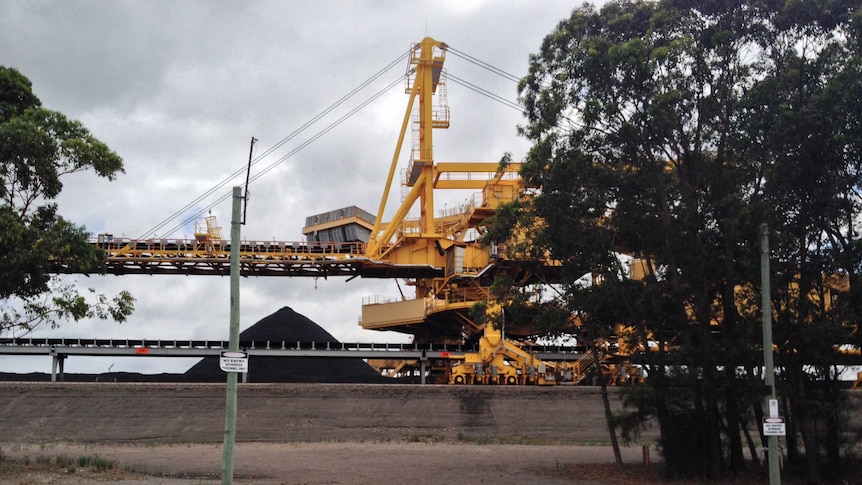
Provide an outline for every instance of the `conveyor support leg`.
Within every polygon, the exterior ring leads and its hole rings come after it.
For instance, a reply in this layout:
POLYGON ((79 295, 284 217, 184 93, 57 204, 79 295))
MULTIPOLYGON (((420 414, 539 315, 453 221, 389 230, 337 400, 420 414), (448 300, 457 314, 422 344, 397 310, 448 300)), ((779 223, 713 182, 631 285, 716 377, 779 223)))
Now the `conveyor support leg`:
POLYGON ((64 363, 67 356, 62 354, 57 354, 56 352, 52 352, 52 363, 51 382, 57 382, 59 374, 59 381, 62 382, 64 381, 64 363))

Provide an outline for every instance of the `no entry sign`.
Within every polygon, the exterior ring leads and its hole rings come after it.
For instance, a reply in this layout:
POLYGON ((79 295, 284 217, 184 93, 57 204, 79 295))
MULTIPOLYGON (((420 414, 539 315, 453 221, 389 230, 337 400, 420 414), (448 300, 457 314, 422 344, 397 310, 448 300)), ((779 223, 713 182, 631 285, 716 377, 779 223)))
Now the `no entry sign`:
POLYGON ((225 372, 229 372, 248 373, 248 353, 239 351, 222 351, 220 354, 220 368, 225 372))

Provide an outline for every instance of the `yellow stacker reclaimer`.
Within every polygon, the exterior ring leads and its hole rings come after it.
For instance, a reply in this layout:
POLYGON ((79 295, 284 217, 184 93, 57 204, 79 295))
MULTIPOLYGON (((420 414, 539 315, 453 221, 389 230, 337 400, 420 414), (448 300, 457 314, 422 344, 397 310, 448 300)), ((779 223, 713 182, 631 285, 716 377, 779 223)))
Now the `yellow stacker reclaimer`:
MULTIPOLYGON (((308 239, 300 242, 246 241, 240 251, 240 271, 244 276, 359 277, 404 280, 415 292, 395 299, 370 298, 362 303, 362 328, 411 334, 417 344, 478 344, 476 352, 452 353, 429 364, 443 382, 458 384, 526 384, 545 385, 582 382, 590 369, 611 378, 610 382, 636 381, 640 376, 630 357, 654 348, 627 348, 625 338, 593 343, 599 354, 585 353, 579 360, 566 363, 542 361, 520 342, 537 334, 528 322, 508 321, 498 328, 493 317, 479 322, 471 316, 471 309, 480 304, 499 309, 503 303, 494 300, 490 287, 500 276, 520 286, 561 283, 559 264, 548 257, 536 273, 509 247, 482 244, 480 240, 500 206, 529 196, 519 175, 520 163, 480 162, 438 162, 434 159, 433 130, 450 128, 444 64, 449 46, 428 37, 412 46, 408 58, 406 91, 409 99, 377 215, 352 206, 308 217, 303 233, 308 239), (464 201, 436 212, 435 195, 440 191, 469 191, 464 201), (403 186, 402 201, 389 222, 384 222, 384 214, 391 189, 396 184, 403 186), (412 144, 408 166, 396 183, 400 153, 409 133, 412 144), (410 213, 418 208, 418 218, 410 213)), ((154 239, 131 240, 104 234, 92 243, 106 253, 108 271, 113 274, 228 274, 229 248, 212 216, 196 228, 194 240, 154 239)), ((831 304, 831 291, 844 292, 849 284, 846 275, 827 275, 824 305, 831 304)), ((380 367, 398 373, 416 366, 419 362, 381 359, 380 367)), ((641 279, 652 269, 645 260, 632 259, 630 278, 641 279)), ((58 273, 75 271, 63 261, 55 261, 58 273)), ((840 351, 858 358, 859 348, 850 346, 840 351)), ((744 297, 751 292, 739 291, 740 306, 746 308, 744 297)), ((819 301, 820 295, 810 295, 812 301, 819 301)))
MULTIPOLYGON (((479 239, 486 230, 487 221, 503 203, 512 202, 523 195, 518 163, 480 162, 438 162, 434 160, 433 131, 450 127, 446 92, 446 73, 443 67, 448 48, 446 44, 427 37, 411 48, 407 71, 409 100, 379 206, 363 255, 372 261, 391 265, 391 274, 408 274, 408 267, 415 272, 404 280, 415 289, 415 296, 396 299, 368 299, 363 306, 361 324, 363 328, 412 334, 419 343, 447 344, 478 343, 479 352, 452 355, 450 363, 435 363, 442 371, 442 380, 454 383, 499 384, 554 384, 558 379, 556 366, 539 359, 508 338, 492 324, 476 322, 470 315, 471 308, 480 301, 494 304, 489 287, 500 274, 522 284, 534 283, 536 276, 508 257, 504 248, 481 244, 479 239), (399 155, 409 132, 413 143, 407 168, 402 174, 403 198, 390 221, 384 223, 384 212, 398 172, 399 155), (447 190, 467 191, 465 202, 438 213, 435 209, 435 194, 447 190), (407 216, 418 208, 418 218, 407 216)), ((505 330, 507 335, 517 338, 529 337, 533 331, 528 327, 511 321, 505 330)), ((332 229, 332 221, 325 224, 310 224, 303 231, 306 235, 332 229)))

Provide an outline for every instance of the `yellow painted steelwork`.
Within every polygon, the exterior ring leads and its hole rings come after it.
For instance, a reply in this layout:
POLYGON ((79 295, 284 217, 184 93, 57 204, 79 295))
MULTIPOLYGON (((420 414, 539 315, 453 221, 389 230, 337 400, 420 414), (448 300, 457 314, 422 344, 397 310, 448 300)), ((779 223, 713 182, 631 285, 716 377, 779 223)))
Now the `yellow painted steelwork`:
MULTIPOLYGON (((407 105, 375 222, 357 217, 311 222, 302 232, 307 235, 336 229, 343 224, 356 224, 370 230, 369 243, 353 242, 307 242, 245 241, 239 254, 242 275, 330 277, 401 278, 414 287, 416 303, 390 302, 363 306, 362 326, 369 329, 392 330, 414 334, 419 341, 446 343, 459 342, 479 336, 483 328, 469 318, 469 309, 475 303, 489 298, 488 288, 498 271, 507 271, 515 281, 528 281, 531 275, 514 264, 498 265, 506 259, 505 248, 486 247, 476 242, 486 221, 502 203, 514 201, 523 194, 516 163, 501 168, 497 162, 438 162, 434 159, 433 130, 449 128, 445 70, 446 44, 427 37, 411 47, 408 65, 407 105), (472 193, 464 204, 436 213, 435 190, 466 190, 472 193), (410 190, 388 223, 383 217, 392 185, 400 183, 410 190), (413 143, 404 180, 394 180, 400 154, 409 129, 413 143), (419 220, 409 218, 408 213, 418 206, 419 220)), ((104 237, 92 242, 106 253, 109 274, 229 274, 229 243, 222 239, 215 218, 209 218, 196 228, 194 239, 163 239, 133 240, 104 237)), ((527 328, 512 325, 510 334, 528 334, 527 328)), ((56 272, 71 271, 62 261, 56 261, 56 272)))
POLYGON ((482 335, 478 341, 478 352, 450 355, 450 360, 458 362, 451 366, 448 378, 450 384, 548 385, 554 385, 560 382, 572 382, 573 376, 568 364, 545 362, 510 339, 505 338, 501 329, 491 321, 502 317, 502 311, 499 304, 491 304, 486 311, 489 321, 484 326, 482 335))
MULTIPOLYGON (((501 270, 495 263, 503 257, 496 249, 484 246, 475 240, 484 230, 482 225, 502 203, 514 201, 522 192, 517 163, 502 167, 496 162, 438 162, 434 159, 433 140, 434 129, 449 128, 449 108, 445 102, 446 78, 444 68, 447 45, 431 38, 426 38, 412 47, 408 67, 408 102, 375 222, 365 254, 369 260, 385 262, 397 267, 404 265, 427 266, 441 270, 441 274, 407 281, 415 288, 415 304, 399 301, 363 305, 361 325, 366 329, 391 330, 413 334, 418 340, 442 343, 453 343, 479 336, 483 329, 469 318, 469 310, 475 303, 490 298, 488 288, 496 272, 501 270), (389 222, 384 222, 387 202, 393 186, 404 139, 410 128, 414 135, 410 161, 402 184, 409 189, 389 222), (468 190, 481 193, 480 198, 474 196, 457 208, 449 208, 438 214, 434 204, 436 190, 468 190), (408 219, 408 214, 418 206, 419 219, 408 219)), ((516 265, 505 270, 519 272, 516 265)), ((513 327, 516 332, 526 329, 513 327)))
MULTIPOLYGON (((378 278, 417 278, 428 277, 442 274, 442 270, 425 265, 406 265, 394 266, 388 262, 371 260, 365 257, 365 243, 347 242, 314 243, 305 241, 243 241, 240 252, 240 268, 242 276, 281 276, 326 277, 335 276, 378 278)), ((229 275, 230 244, 228 240, 203 238, 187 239, 161 238, 140 240, 114 237, 104 234, 92 239, 90 243, 105 253, 108 274, 154 274, 229 275)), ((63 261, 54 260, 54 272, 63 273, 73 272, 63 261)))
MULTIPOLYGON (((489 289, 496 276, 504 274, 517 284, 536 283, 536 276, 519 265, 517 255, 508 253, 505 247, 485 246, 476 241, 499 206, 526 196, 518 171, 521 165, 463 161, 437 162, 433 152, 433 130, 449 128, 449 109, 446 99, 445 44, 428 37, 411 47, 407 71, 409 98, 375 221, 355 216, 313 221, 302 232, 307 235, 335 229, 344 224, 356 224, 370 231, 369 242, 317 242, 243 241, 240 253, 240 269, 244 276, 274 276, 400 278, 415 289, 415 297, 392 300, 369 300, 363 303, 361 326, 367 329, 395 331, 412 334, 417 342, 444 343, 479 342, 479 352, 453 356, 458 363, 450 368, 449 381, 454 383, 549 384, 563 380, 578 382, 596 362, 588 355, 573 364, 554 364, 539 361, 508 337, 520 338, 533 334, 530 326, 508 321, 504 333, 493 325, 474 322, 469 313, 474 304, 493 300, 489 289), (383 220, 408 128, 413 142, 405 178, 398 182, 409 190, 389 222, 383 220), (467 190, 479 193, 458 206, 435 212, 435 190, 467 190), (408 214, 418 205, 419 219, 409 219, 408 214)), ((91 242, 105 252, 109 274, 229 274, 230 243, 224 240, 215 218, 210 216, 201 224, 196 224, 193 239, 162 239, 132 240, 101 234, 91 242)), ((653 269, 644 260, 632 261, 630 278, 641 279, 653 269)), ((827 280, 827 289, 841 290, 849 285, 846 276, 836 275, 827 280)), ((62 261, 54 261, 56 272, 74 271, 62 261)), ((646 349, 618 349, 621 355, 646 349)), ((558 267, 558 262, 545 261, 546 269, 558 267)), ((547 271, 542 282, 552 282, 553 277, 547 271)))

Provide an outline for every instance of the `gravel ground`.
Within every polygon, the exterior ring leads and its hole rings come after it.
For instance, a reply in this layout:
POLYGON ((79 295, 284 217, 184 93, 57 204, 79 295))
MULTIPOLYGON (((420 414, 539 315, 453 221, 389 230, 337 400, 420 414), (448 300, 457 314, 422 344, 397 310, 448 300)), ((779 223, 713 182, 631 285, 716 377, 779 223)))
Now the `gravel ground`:
MULTIPOLYGON (((613 455, 609 446, 492 445, 438 443, 237 443, 235 450, 234 471, 235 483, 270 485, 283 484, 428 484, 451 483, 472 484, 491 483, 503 485, 530 483, 535 485, 625 483, 613 481, 593 466, 583 466, 584 473, 593 477, 577 478, 578 465, 613 463, 613 455)), ((21 463, 25 459, 32 465, 48 457, 65 456, 74 460, 82 456, 97 456, 116 463, 118 470, 101 472, 82 470, 72 473, 65 469, 43 470, 33 466, 20 468, 7 475, 0 474, 0 483, 21 484, 49 483, 54 484, 108 483, 135 484, 220 484, 223 450, 221 445, 206 444, 144 445, 69 444, 41 445, 6 445, 2 448, 4 457, 21 463)), ((623 448, 624 461, 639 464, 643 457, 641 448, 623 448)))

